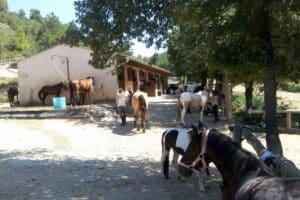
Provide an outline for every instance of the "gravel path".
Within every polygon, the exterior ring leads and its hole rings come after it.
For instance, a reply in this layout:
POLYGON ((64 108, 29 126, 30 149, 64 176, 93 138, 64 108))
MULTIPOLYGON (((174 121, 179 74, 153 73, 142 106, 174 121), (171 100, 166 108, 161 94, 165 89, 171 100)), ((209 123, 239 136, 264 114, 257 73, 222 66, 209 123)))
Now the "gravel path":
MULTIPOLYGON (((162 133, 167 127, 178 126, 178 120, 176 108, 176 98, 167 96, 150 100, 151 121, 146 133, 138 132, 132 126, 132 116, 128 120, 128 125, 124 127, 119 126, 120 122, 118 118, 108 118, 94 121, 89 119, 81 120, 0 120, 1 131, 0 136, 0 175, 1 179, 0 186, 0 199, 53 199, 57 200, 72 199, 106 199, 110 200, 135 199, 171 199, 208 199, 212 200, 220 198, 219 184, 220 178, 216 170, 212 168, 212 175, 207 184, 207 190, 205 194, 199 192, 197 186, 197 178, 193 177, 185 182, 178 180, 172 166, 170 172, 171 180, 165 180, 161 174, 160 165, 161 147, 160 142, 162 133)), ((292 156, 299 155, 300 149, 295 149, 293 143, 300 138, 296 135, 289 144, 287 152, 292 156)), ((187 115, 187 123, 197 123, 198 115, 194 113, 187 115)), ((205 121, 210 127, 214 126, 212 117, 206 117, 205 121)), ((225 124, 219 123, 216 127, 223 131, 227 130, 225 124)))

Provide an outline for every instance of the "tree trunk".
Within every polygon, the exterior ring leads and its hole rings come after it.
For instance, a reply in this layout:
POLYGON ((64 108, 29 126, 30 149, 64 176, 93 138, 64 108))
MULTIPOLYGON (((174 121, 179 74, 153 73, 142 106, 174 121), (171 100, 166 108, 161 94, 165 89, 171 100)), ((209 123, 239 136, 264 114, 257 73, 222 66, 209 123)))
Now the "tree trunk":
POLYGON ((246 111, 248 111, 248 110, 253 108, 253 80, 250 81, 246 83, 245 84, 245 91, 246 107, 246 111))
POLYGON ((266 139, 267 149, 273 152, 278 153, 282 155, 282 149, 281 142, 279 136, 276 117, 276 78, 274 60, 275 56, 274 49, 271 32, 271 18, 269 14, 270 2, 269 0, 266 0, 263 6, 262 13, 262 29, 261 37, 263 43, 264 61, 264 90, 265 112, 265 119, 266 139))
POLYGON ((231 95, 231 85, 229 81, 229 75, 227 71, 224 71, 223 82, 224 80, 223 84, 225 99, 225 115, 227 119, 228 120, 232 120, 233 118, 232 104, 231 95))

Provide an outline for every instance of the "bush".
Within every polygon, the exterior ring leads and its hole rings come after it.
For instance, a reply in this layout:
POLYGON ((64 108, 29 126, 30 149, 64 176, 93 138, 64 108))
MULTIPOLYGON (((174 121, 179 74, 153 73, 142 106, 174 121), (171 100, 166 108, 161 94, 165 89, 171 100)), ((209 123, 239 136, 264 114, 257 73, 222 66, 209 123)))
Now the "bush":
POLYGON ((0 103, 3 103, 8 102, 7 96, 7 92, 6 92, 9 86, 15 85, 16 87, 17 83, 17 79, 16 78, 12 78, 0 77, 0 103))
POLYGON ((262 113, 256 113, 248 114, 248 113, 244 111, 240 111, 240 112, 235 113, 235 117, 240 120, 240 121, 246 125, 251 126, 253 126, 261 128, 264 126, 264 121, 262 113))
POLYGON ((292 92, 300 92, 300 83, 294 83, 290 82, 292 83, 284 83, 280 85, 280 89, 285 91, 292 92))
MULTIPOLYGON (((233 95, 232 100, 233 110, 240 111, 241 111, 245 110, 246 106, 245 97, 245 95, 240 93, 240 94, 233 95)), ((255 95, 254 97, 253 95, 253 109, 261 109, 264 105, 264 100, 263 96, 259 95, 255 95)))

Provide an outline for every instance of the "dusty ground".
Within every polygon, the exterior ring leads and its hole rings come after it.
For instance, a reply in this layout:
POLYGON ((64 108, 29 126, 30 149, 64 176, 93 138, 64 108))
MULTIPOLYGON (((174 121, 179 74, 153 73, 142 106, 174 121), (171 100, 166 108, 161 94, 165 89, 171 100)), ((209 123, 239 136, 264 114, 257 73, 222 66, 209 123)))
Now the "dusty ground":
MULTIPOLYGON (((151 117, 151 124, 145 133, 137 132, 132 126, 132 118, 129 118, 127 127, 121 127, 118 118, 109 118, 101 120, 92 121, 88 119, 84 120, 0 120, 1 131, 0 136, 0 175, 1 179, 0 186, 0 199, 90 199, 109 199, 113 200, 126 199, 205 199, 202 193, 198 192, 196 177, 192 177, 187 183, 177 180, 173 167, 170 172, 171 180, 166 180, 162 177, 160 166, 161 147, 160 142, 162 132, 168 127, 177 126, 178 122, 174 97, 164 97, 166 98, 151 99, 150 107, 151 117)), ((300 140, 300 135, 282 135, 282 141, 286 156, 294 161, 300 168, 300 148, 298 144, 300 140)), ((220 199, 219 183, 220 178, 216 170, 212 168, 213 175, 208 181, 208 188, 205 194, 208 200, 220 199)), ((197 114, 189 114, 187 118, 188 123, 197 123, 197 114)), ((223 122, 216 125, 219 130, 227 132, 227 127, 223 122)), ((210 127, 214 126, 212 118, 206 116, 205 121, 210 127)))

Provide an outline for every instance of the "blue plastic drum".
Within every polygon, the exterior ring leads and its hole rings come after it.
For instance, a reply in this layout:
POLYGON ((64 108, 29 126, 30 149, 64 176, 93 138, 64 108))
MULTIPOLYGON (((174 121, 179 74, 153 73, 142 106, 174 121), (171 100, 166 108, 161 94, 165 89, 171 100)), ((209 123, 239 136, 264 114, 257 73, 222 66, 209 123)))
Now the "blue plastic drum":
POLYGON ((56 97, 54 98, 53 99, 53 107, 56 109, 66 109, 66 98, 64 97, 56 97))

